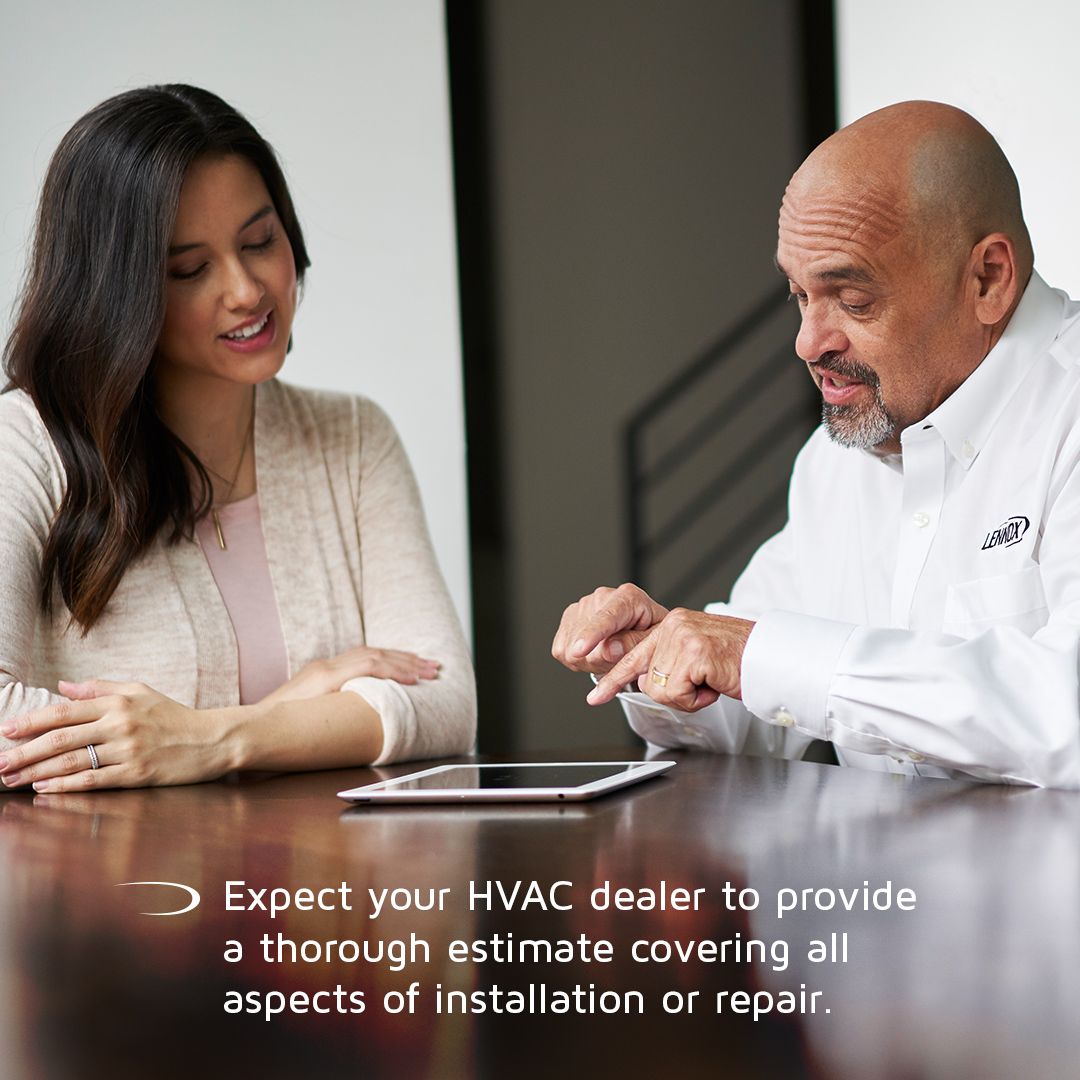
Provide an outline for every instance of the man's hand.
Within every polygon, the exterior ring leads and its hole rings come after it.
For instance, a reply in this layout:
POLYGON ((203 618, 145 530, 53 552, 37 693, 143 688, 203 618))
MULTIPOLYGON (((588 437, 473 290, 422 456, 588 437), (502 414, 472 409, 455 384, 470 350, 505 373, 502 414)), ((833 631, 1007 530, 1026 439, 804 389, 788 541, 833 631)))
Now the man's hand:
POLYGON ((552 657, 571 670, 598 673, 606 672, 648 635, 649 631, 667 615, 667 609, 653 601, 643 590, 632 584, 623 584, 616 589, 602 587, 568 607, 563 615, 552 645, 552 657))
POLYGON ((746 620, 674 608, 651 633, 609 670, 588 696, 588 703, 596 705, 612 700, 625 684, 637 679, 641 690, 659 703, 687 712, 696 711, 714 703, 722 695, 741 699, 740 669, 744 648, 755 623, 746 620))

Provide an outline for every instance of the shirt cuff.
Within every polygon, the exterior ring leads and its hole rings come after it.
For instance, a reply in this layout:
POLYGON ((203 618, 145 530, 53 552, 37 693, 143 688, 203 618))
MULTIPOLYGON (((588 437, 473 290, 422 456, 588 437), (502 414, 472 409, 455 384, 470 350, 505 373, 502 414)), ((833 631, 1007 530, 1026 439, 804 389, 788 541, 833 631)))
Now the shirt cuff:
POLYGON ((410 741, 410 730, 414 725, 414 712, 412 704, 402 686, 392 680, 368 676, 360 676, 349 680, 340 687, 343 692, 353 692, 362 698, 378 713, 382 725, 383 741, 380 754, 371 764, 376 766, 390 763, 406 755, 410 741))
POLYGON ((783 727, 793 727, 818 739, 829 740, 830 716, 828 701, 840 655, 855 625, 776 609, 759 617, 744 650, 741 667, 741 686, 743 705, 763 722, 783 727))

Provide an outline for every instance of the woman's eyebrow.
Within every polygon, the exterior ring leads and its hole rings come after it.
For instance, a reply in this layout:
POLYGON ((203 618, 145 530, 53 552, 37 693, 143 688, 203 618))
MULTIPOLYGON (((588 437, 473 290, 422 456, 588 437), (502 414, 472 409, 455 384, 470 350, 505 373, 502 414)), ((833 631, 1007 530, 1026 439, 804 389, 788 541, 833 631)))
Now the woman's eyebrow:
MULTIPOLYGON (((242 232, 250 226, 269 214, 273 211, 273 205, 267 204, 258 210, 241 225, 237 231, 242 232)), ((168 250, 168 256, 171 257, 206 245, 203 241, 202 242, 171 246, 168 250)))

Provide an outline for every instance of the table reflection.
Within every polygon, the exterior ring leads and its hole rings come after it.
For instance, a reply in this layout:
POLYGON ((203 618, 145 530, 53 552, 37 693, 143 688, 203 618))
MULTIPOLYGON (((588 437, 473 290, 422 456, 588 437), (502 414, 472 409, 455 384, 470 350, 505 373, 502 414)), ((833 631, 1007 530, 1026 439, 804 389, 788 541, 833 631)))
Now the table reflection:
POLYGON ((428 1077, 549 1076, 569 1066, 607 1076, 620 1069, 697 1076, 746 1076, 1033 1078, 1073 1075, 1080 1046, 1073 1019, 1080 980, 1080 796, 878 775, 802 763, 685 755, 669 776, 587 804, 348 808, 332 793, 380 778, 372 769, 256 778, 184 788, 61 796, 12 795, 0 801, 0 846, 7 870, 0 882, 0 1033, 6 1044, 4 1077, 189 1076, 194 1067, 220 1074, 428 1077), (439 1013, 433 990, 486 995, 492 986, 524 992, 540 983, 550 991, 641 992, 649 1006, 644 1015, 532 1016, 439 1013), (771 901, 778 889, 874 887, 888 880, 917 891, 915 912, 798 912, 777 920, 771 901), (338 986, 361 993, 373 1007, 363 1014, 227 1016, 222 1005, 228 992, 315 994, 338 986), (450 943, 496 940, 612 941, 610 964, 582 955, 547 965, 493 959, 478 965, 452 960, 450 943), (226 881, 258 887, 352 888, 353 910, 225 911, 226 881), (803 1016, 715 1014, 717 993, 797 992, 803 984, 821 993, 831 1012, 803 1016), (541 896, 564 879, 569 911, 501 904, 467 906, 469 882, 533 885, 541 896), (265 963, 261 943, 266 933, 299 943, 339 941, 368 959, 265 963), (589 903, 592 891, 607 885, 656 894, 663 889, 705 890, 697 906, 639 904, 629 911, 589 903), (700 942, 772 942, 780 936, 793 945, 784 964, 776 953, 742 963, 709 962, 692 948, 700 942), (204 903, 185 916, 158 918, 137 914, 175 900, 148 887, 116 888, 126 881, 175 881, 199 889, 204 903), (448 889, 452 902, 369 915, 367 889, 427 897, 448 889), (844 965, 810 963, 804 943, 846 931, 850 957, 844 965), (691 956, 643 964, 629 954, 631 941, 679 943, 691 956), (419 980, 425 989, 415 1014, 388 1015, 374 1004, 419 980), (388 945, 420 937, 430 945, 430 958, 403 970, 388 945), (658 1005, 666 991, 700 995, 694 1014, 666 1015, 658 1005), (753 911, 728 910, 723 889, 757 889, 763 905, 753 911), (224 958, 229 940, 244 947, 237 963, 224 958))

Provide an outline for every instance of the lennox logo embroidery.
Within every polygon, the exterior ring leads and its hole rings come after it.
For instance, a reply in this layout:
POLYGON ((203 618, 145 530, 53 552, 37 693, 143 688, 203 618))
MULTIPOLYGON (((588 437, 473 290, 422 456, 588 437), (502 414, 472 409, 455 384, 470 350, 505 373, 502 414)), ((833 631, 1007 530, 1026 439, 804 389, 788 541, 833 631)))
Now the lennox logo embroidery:
POLYGON ((986 550, 999 546, 1011 546, 1020 541, 1028 529, 1030 524, 1029 519, 1025 516, 1015 516, 1009 518, 1001 525, 987 534, 981 550, 986 550))

